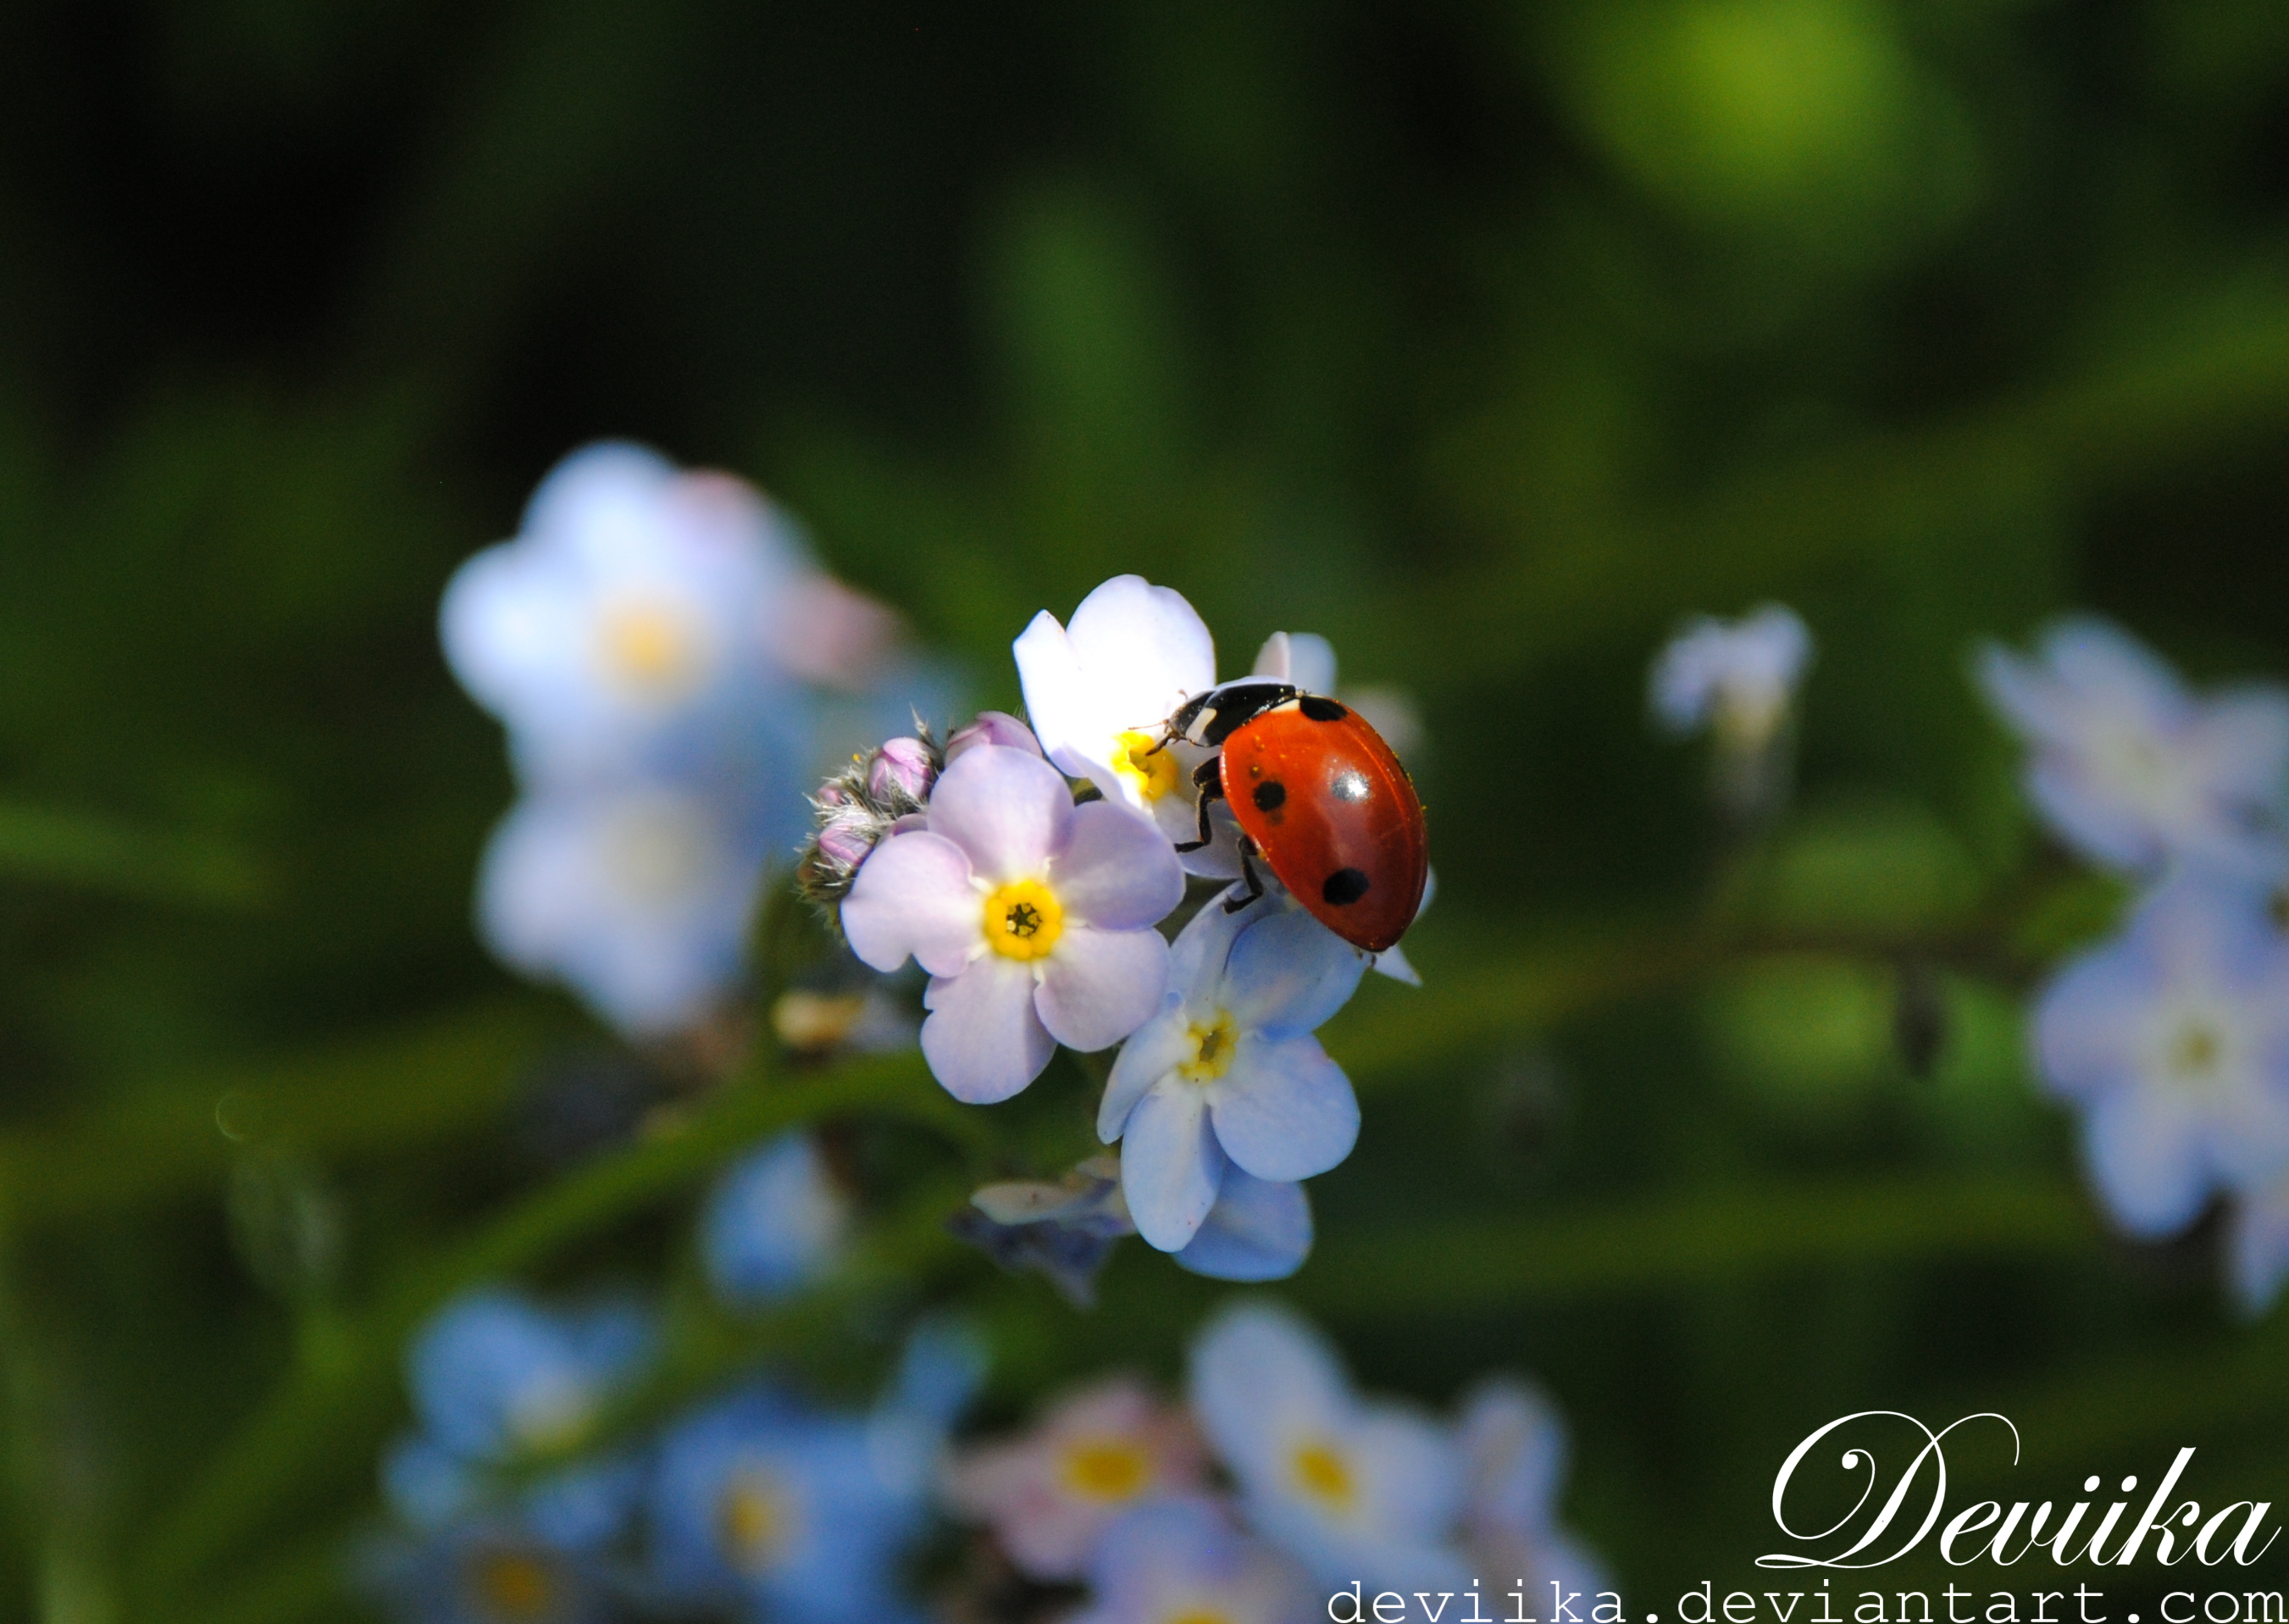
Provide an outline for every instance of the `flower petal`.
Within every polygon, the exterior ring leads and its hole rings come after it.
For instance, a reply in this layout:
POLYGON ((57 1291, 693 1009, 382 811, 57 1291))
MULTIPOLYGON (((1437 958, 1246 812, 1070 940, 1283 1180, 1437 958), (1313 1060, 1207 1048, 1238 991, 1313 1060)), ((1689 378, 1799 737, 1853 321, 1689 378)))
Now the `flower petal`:
POLYGON ((970 750, 946 768, 935 784, 928 811, 929 832, 952 840, 966 853, 978 876, 992 883, 1041 874, 1051 854, 1067 842, 1073 809, 1071 790, 1058 771, 1041 758, 1019 750, 991 745, 970 750))
POLYGON ((897 969, 911 953, 933 975, 958 975, 983 936, 981 898, 972 880, 971 859, 953 841, 921 830, 885 840, 865 858, 841 909, 841 923, 854 953, 871 967, 886 972, 897 969))
POLYGON ((1189 1397, 1215 1451, 1249 1488, 1280 1475, 1282 1442, 1299 1434, 1335 1434, 1347 1428, 1354 1405, 1344 1372, 1324 1336, 1292 1312, 1261 1301, 1245 1302, 1218 1315, 1195 1341, 1190 1357, 1189 1397))
POLYGON ((1167 984, 1168 943, 1154 930, 1103 930, 1069 919, 1052 955, 1041 963, 1036 1003, 1041 1021, 1060 1043, 1086 1053, 1106 1047, 1139 1028, 1160 1005, 1167 984))
POLYGON ((2198 1129, 2177 1101, 2145 1089, 2114 1092, 2091 1107, 2085 1123, 2084 1152, 2092 1176, 2106 1204, 2124 1230, 2141 1238, 2157 1238, 2176 1233, 2194 1222, 2209 1193, 2210 1180, 2198 1146, 2198 1129))
POLYGON ((1185 1006, 1173 992, 1164 995, 1163 1008, 1130 1036, 1115 1059, 1097 1113, 1097 1130, 1102 1142, 1110 1143, 1120 1138, 1131 1112, 1145 1092, 1192 1056, 1193 1050, 1185 1006))
POLYGON ((1300 1183, 1260 1181, 1234 1166, 1225 1169, 1216 1202, 1192 1242, 1174 1255, 1178 1265, 1193 1273, 1230 1281, 1259 1282, 1284 1278, 1295 1273, 1308 1255, 1314 1238, 1310 1204, 1300 1183))
POLYGON ((972 963, 957 976, 934 978, 924 998, 931 1013, 921 1030, 921 1045, 934 1076, 955 1097, 969 1103, 994 1103, 1022 1091, 1047 1066, 1056 1047, 1034 1010, 1034 984, 1030 967, 989 953, 972 963))
POLYGON ((1215 686, 1214 640, 1195 609, 1174 589, 1154 586, 1137 575, 1125 575, 1110 579, 1091 592, 1076 609, 1067 628, 1071 649, 1087 681, 1100 724, 1107 733, 1155 728, 1185 699, 1215 686))
POLYGON ((1065 627, 1050 614, 1041 610, 1013 644, 1012 650, 1019 674, 1027 717, 1045 754, 1073 776, 1089 776, 1087 759, 1075 750, 1085 735, 1095 735, 1088 725, 1084 680, 1065 627))
POLYGON ((1139 1233, 1156 1250, 1177 1251, 1192 1241, 1214 1205, 1226 1165, 1209 1127, 1205 1102, 1197 1088, 1170 1085, 1148 1091, 1129 1117, 1121 1150, 1122 1190, 1139 1233))
POLYGON ((1333 695, 1336 688, 1337 660, 1329 640, 1317 634, 1275 632, 1259 651, 1250 674, 1274 678, 1314 693, 1333 695))
POLYGON ((1326 1172, 1346 1158, 1356 1142, 1360 1123, 1358 1103, 1346 1076, 1312 1037, 1272 1039, 1256 1033, 1243 1033, 1228 1072, 1212 1090, 1211 1112, 1218 1142, 1236 1163, 1258 1178, 1289 1182, 1326 1172))
POLYGON ((1226 965, 1224 1002, 1241 1026, 1286 1034, 1312 1031, 1348 1002, 1367 967, 1368 957, 1299 908, 1288 908, 1252 923, 1239 935, 1226 965))
POLYGON ((1168 842, 1149 820, 1113 801, 1097 801, 1074 808, 1065 844, 1052 858, 1051 876, 1056 892, 1068 916, 1107 930, 1123 931, 1150 928, 1184 900, 1184 874, 1168 842))

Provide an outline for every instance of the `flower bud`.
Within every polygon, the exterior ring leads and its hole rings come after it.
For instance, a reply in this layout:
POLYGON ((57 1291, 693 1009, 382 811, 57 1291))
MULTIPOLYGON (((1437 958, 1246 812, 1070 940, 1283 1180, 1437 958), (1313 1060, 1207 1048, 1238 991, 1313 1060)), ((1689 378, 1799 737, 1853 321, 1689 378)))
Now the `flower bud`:
POLYGON ((972 723, 956 731, 947 742, 945 758, 949 763, 972 746, 985 744, 1017 749, 1040 757, 1043 752, 1034 735, 1025 723, 1008 712, 991 711, 981 712, 972 723))
POLYGON ((819 832, 817 842, 820 854, 829 862, 845 870, 856 870, 872 851, 874 843, 859 825, 830 823, 819 832))
POLYGON ((929 748, 917 737, 898 737, 887 742, 875 753, 869 766, 867 786, 870 796, 885 806, 921 804, 926 801, 937 772, 929 748))

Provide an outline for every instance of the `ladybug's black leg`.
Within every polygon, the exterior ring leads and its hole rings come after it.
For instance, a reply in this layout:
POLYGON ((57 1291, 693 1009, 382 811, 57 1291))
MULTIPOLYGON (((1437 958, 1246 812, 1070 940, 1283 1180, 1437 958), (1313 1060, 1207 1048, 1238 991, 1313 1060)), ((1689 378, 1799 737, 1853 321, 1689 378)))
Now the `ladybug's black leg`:
POLYGON ((1224 799, 1224 792, 1220 773, 1220 757, 1211 756, 1193 770, 1193 781, 1198 790, 1198 817, 1199 839, 1194 841, 1176 843, 1174 849, 1180 853, 1194 851, 1208 846, 1214 838, 1209 809, 1212 800, 1224 799))
POLYGON ((1263 885, 1249 859, 1257 852, 1255 843, 1246 833, 1240 833, 1238 841, 1242 877, 1248 889, 1243 896, 1226 900, 1223 905, 1226 913, 1236 913, 1264 895, 1263 885))

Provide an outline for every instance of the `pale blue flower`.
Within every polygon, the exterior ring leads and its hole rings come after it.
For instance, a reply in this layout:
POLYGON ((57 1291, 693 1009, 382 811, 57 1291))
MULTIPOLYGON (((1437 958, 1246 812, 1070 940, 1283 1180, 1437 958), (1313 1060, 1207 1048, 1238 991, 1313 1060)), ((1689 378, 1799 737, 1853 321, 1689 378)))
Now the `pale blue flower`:
POLYGON ((1612 1587, 1601 1565, 1558 1520, 1557 1501, 1567 1468, 1567 1443, 1563 1424, 1549 1400, 1536 1389, 1513 1380, 1497 1378, 1483 1384, 1464 1400, 1458 1431, 1469 1480, 1461 1524, 1464 1544, 1478 1575, 1490 1585, 1521 1586, 1531 1595, 1553 1585, 1590 1596, 1612 1587))
POLYGON ((817 574, 791 524, 754 489, 726 474, 684 473, 650 451, 626 443, 601 443, 568 456, 535 490, 518 537, 472 557, 449 584, 440 617, 447 657, 471 695, 506 722, 519 767, 532 782, 621 777, 629 772, 714 768, 770 738, 802 760, 802 720, 788 657, 813 617, 804 607, 817 574))
POLYGON ((1232 1164, 1224 1168, 1215 1204, 1191 1241, 1171 1255, 1181 1267, 1207 1278, 1256 1284, 1284 1278, 1296 1272, 1310 1254, 1315 1235, 1309 1200, 1300 1182, 1258 1179, 1232 1164))
POLYGON ((506 962, 529 975, 569 983, 610 1024, 633 1038, 662 1036, 695 1025, 740 982, 747 929, 760 885, 769 836, 762 826, 723 799, 670 783, 634 783, 542 791, 520 800, 495 832, 484 855, 479 879, 479 924, 489 946, 506 962))
POLYGON ((387 1539, 363 1552, 359 1576, 390 1612, 411 1624, 602 1624, 616 1616, 605 1573, 587 1553, 564 1549, 512 1517, 488 1516, 461 1520, 414 1540, 387 1539))
MULTIPOLYGON (((463 1519, 500 1498, 494 1472, 522 1458, 574 1449, 588 1436, 607 1402, 638 1373, 653 1348, 650 1318, 630 1303, 610 1302, 578 1310, 549 1310, 514 1293, 488 1287, 467 1294, 443 1309, 419 1333, 407 1351, 406 1376, 419 1430, 393 1447, 384 1461, 384 1490, 398 1515, 415 1526, 435 1529, 463 1519)), ((524 1521, 538 1537, 568 1549, 593 1546, 611 1539, 622 1524, 639 1485, 637 1468, 625 1459, 587 1463, 552 1474, 517 1493, 524 1521)))
POLYGON ((2166 664, 2118 627, 2094 617, 2054 622, 2041 636, 2036 660, 1990 646, 1981 658, 1980 680, 1997 709, 2034 752, 2026 769, 2026 790, 2043 817, 2066 843, 2098 864, 2133 872, 2154 872, 2172 859, 2189 859, 2260 879, 2278 876, 2289 864, 2282 836, 2289 800, 2289 693, 2273 685, 2253 685, 2197 698, 2166 664))
POLYGON ((1358 1397, 1333 1349, 1311 1326, 1284 1310, 1257 1302, 1228 1308, 1201 1333, 1192 1349, 1190 1392, 1192 1407, 1213 1448, 1235 1476, 1251 1525, 1299 1562, 1324 1586, 1362 1581, 1368 1589, 1463 1591, 1470 1580, 1469 1564, 1450 1546, 1466 1490, 1465 1461, 1448 1429, 1407 1406, 1358 1397))
POLYGON ((746 1155, 723 1175, 709 1196, 700 1218, 700 1246, 704 1266, 713 1288, 727 1302, 746 1307, 764 1303, 812 1280, 833 1265, 847 1242, 852 1203, 829 1169, 814 1137, 795 1131, 780 1136, 746 1155))
POLYGON ((985 1104, 1009 1097, 1039 1076, 1059 1042, 1082 1052, 1105 1048, 1134 1031, 1159 1004, 1167 980, 1168 944, 1152 927, 1182 900, 1184 876, 1169 845, 1145 819, 1113 800, 1075 807, 1065 778, 1044 760, 1017 749, 981 744, 946 767, 934 786, 923 829, 887 838, 865 861, 840 912, 844 932, 856 956, 878 970, 897 970, 911 954, 931 975, 921 1043, 934 1075, 956 1098, 985 1104))
POLYGON ((1673 731, 1683 734, 1711 725, 1728 748, 1761 749, 1786 720, 1812 651, 1812 638, 1801 619, 1786 606, 1768 604, 1735 622, 1704 616, 1695 618, 1665 647, 1652 670, 1650 696, 1655 716, 1673 731))
POLYGON ((1359 1132, 1358 1105, 1348 1079, 1310 1034, 1348 1000, 1366 967, 1365 956, 1275 893, 1234 913, 1211 900, 1180 934, 1171 954, 1168 991, 1160 1011, 1136 1031, 1115 1061, 1099 1110, 1097 1133, 1106 1143, 1121 1139, 1123 1191, 1140 1234, 1160 1251, 1179 1251, 1193 1240, 1216 1202, 1229 1166, 1272 1183, 1287 1183, 1326 1171, 1347 1157, 1359 1132))
POLYGON ((1300 1574, 1275 1553, 1237 1530, 1221 1508, 1199 1498, 1162 1500, 1129 1512, 1105 1530, 1089 1565, 1090 1600, 1071 1624, 1304 1624, 1316 1617, 1313 1597, 1300 1574))
POLYGON ((2256 888, 2189 872, 2149 894, 2118 936, 2069 962, 2044 990, 2036 1005, 2033 1036, 2037 1063, 2050 1088, 2083 1109, 2085 1160, 2105 1203, 2126 1231, 2144 1237, 2167 1235, 2189 1224, 2221 1186, 2247 1190, 2268 1186, 2289 1167, 2289 943, 2268 917, 2266 896, 2256 888))
POLYGON ((825 1412, 760 1383, 709 1405, 671 1429, 661 1441, 650 1506, 653 1561, 661 1588, 673 1597, 740 1604, 750 1617, 779 1624, 884 1624, 917 1616, 899 1590, 897 1564, 927 1522, 929 1490, 943 1451, 945 1429, 976 1383, 978 1366, 974 1341, 942 1329, 917 1334, 887 1402, 867 1416, 825 1412))
POLYGON ((2228 1282, 2243 1309, 2253 1316, 2264 1312, 2279 1294, 2285 1280, 2289 1280, 2289 1169, 2277 1178, 2254 1183, 2237 1193, 2229 1215, 2226 1255, 2228 1282))

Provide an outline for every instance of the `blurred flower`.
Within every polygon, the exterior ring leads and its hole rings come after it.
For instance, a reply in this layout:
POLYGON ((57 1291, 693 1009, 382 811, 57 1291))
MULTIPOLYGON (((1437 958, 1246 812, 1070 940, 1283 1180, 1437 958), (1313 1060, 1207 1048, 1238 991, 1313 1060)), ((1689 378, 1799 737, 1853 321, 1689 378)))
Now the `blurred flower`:
POLYGON ((2239 1192, 2229 1215, 2226 1254, 2228 1282, 2242 1309, 2253 1317, 2264 1312, 2277 1297, 2285 1280, 2289 1280, 2289 1169, 2273 1178, 2257 1182, 2239 1192))
POLYGON ((707 1278, 719 1297, 741 1306, 759 1305, 805 1284, 830 1268, 845 1245, 852 1214, 849 1199, 833 1177, 812 1136, 795 1131, 780 1136, 751 1152, 726 1173, 708 1198, 700 1220, 700 1247, 707 1278))
POLYGON ((599 1624, 614 1615, 602 1576, 587 1557, 554 1546, 509 1518, 484 1517, 455 1524, 418 1541, 387 1540, 364 1554, 361 1576, 392 1612, 413 1624, 599 1624))
POLYGON ((1162 726, 1184 701, 1216 686, 1214 641, 1195 610, 1175 591, 1128 574, 1104 582, 1081 601, 1067 627, 1041 611, 1013 645, 1029 719, 1049 759, 1070 776, 1089 779, 1105 795, 1149 816, 1171 844, 1195 839, 1198 810, 1190 773, 1208 753, 1183 744, 1164 745, 1162 726))
POLYGON ((1200 1442, 1184 1413, 1164 1406, 1135 1381, 1116 1377, 1064 1398, 1025 1437, 964 1452, 948 1469, 945 1493, 953 1509, 968 1519, 989 1524, 1010 1558, 1027 1574, 1042 1581, 1078 1578, 1086 1568, 1105 1528, 1124 1513, 1144 1503, 1202 1486, 1200 1442))
POLYGON ((975 1341, 945 1327, 928 1327, 913 1338, 889 1396, 870 1416, 825 1412, 761 1384, 708 1406, 673 1427, 661 1442, 651 1504, 654 1560, 663 1588, 680 1598, 744 1602, 756 1617, 794 1624, 880 1624, 916 1616, 897 1594, 897 1563, 926 1521, 928 1491, 938 1468, 945 1429, 974 1386, 980 1368, 975 1341))
MULTIPOLYGON (((681 770, 754 750, 768 736, 800 760, 802 721, 786 653, 802 637, 804 671, 842 663, 843 650, 823 650, 810 585, 818 577, 790 524, 754 489, 727 474, 681 472, 652 451, 610 442, 570 455, 535 490, 518 537, 475 555, 455 575, 443 600, 442 631, 448 659, 470 694, 507 724, 517 763, 530 782, 620 778, 632 770, 681 770)), ((873 640, 875 628, 852 626, 853 638, 873 640)))
POLYGON ((781 994, 772 1004, 770 1019, 773 1033, 792 1051, 816 1055, 840 1050, 861 1054, 880 1054, 913 1048, 917 1041, 918 1023, 902 1003, 879 986, 855 992, 828 992, 797 987, 781 994))
POLYGON ((2246 1189, 2268 1184, 2289 1167, 2289 943, 2271 922, 2261 891, 2188 873, 2147 896, 2118 937, 2068 962, 2040 995, 2034 1014, 2037 1063, 2052 1089, 2084 1109, 2084 1155, 2102 1198, 2122 1226, 2139 1237, 2167 1235, 2191 1223, 2219 1184, 2246 1189))
POLYGON ((696 1024, 739 979, 747 927, 760 882, 766 840, 761 827, 738 822, 717 800, 681 787, 639 781, 620 786, 540 792, 520 802, 497 829, 486 851, 479 879, 479 921, 488 943, 506 962, 532 976, 563 978, 620 1031, 637 1038, 664 1036, 696 1024))
POLYGON ((1721 743, 1742 748, 1761 748, 1784 723, 1812 649, 1810 636, 1799 617, 1783 605, 1768 604, 1735 623, 1704 616, 1695 618, 1663 649, 1652 673, 1652 705, 1658 718, 1671 729, 1681 734, 1711 724, 1721 743))
POLYGON ((1012 1272, 1031 1269, 1044 1275, 1077 1308, 1093 1306, 1096 1278, 1120 1238, 1136 1231, 1120 1190, 1118 1160, 1095 1156, 1076 1166, 1060 1182, 1010 1181, 983 1186, 947 1222, 948 1230, 1012 1272))
POLYGON ((1357 1137, 1359 1108, 1347 1079, 1310 1033, 1347 1001, 1365 968, 1365 957, 1304 913, 1271 896, 1235 913, 1211 900, 1180 933, 1170 959, 1169 988, 1160 1012, 1137 1030, 1116 1059, 1098 1111, 1099 1138, 1122 1141, 1122 1185, 1140 1234, 1160 1251, 1176 1251, 1192 1242, 1216 1200, 1229 1162, 1260 1179, 1286 1183, 1326 1171, 1347 1157, 1357 1137))
POLYGON ((974 748, 938 777, 921 829, 885 843, 864 864, 841 909, 841 925, 856 955, 877 970, 896 970, 911 954, 932 975, 921 1042, 934 1075, 958 1098, 983 1104, 1022 1090, 1047 1064, 1057 1042, 1084 1052, 1105 1047, 1136 1029, 1159 1001, 1166 983, 1168 945, 1152 927, 1182 900, 1183 875, 1169 845, 1137 816, 1113 801, 1074 806, 1065 779, 1041 759, 1003 746, 974 748))
POLYGON ((1112 1524, 1089 1566, 1091 1601, 1071 1624, 1304 1624, 1318 1615, 1301 1575, 1264 1546, 1240 1533, 1220 1509, 1199 1499, 1167 1501, 1137 1509, 1112 1524))
POLYGON ((1262 1303, 1244 1303, 1224 1311, 1197 1337, 1191 1357, 1191 1402, 1212 1447, 1237 1477, 1250 1523, 1326 1584, 1363 1580, 1368 1588, 1464 1590, 1470 1577, 1467 1564, 1446 1544, 1463 1505, 1465 1465, 1448 1430, 1408 1408, 1355 1397, 1334 1352, 1312 1327, 1287 1311, 1262 1303))
MULTIPOLYGON (((552 1311, 511 1292, 489 1287, 467 1294, 444 1308, 419 1333, 406 1355, 408 1384, 419 1431, 395 1445, 384 1461, 384 1488, 394 1509, 411 1524, 434 1530, 465 1517, 495 1496, 490 1471, 524 1457, 570 1451, 585 1441, 609 1397, 633 1377, 651 1349, 654 1333, 648 1317, 631 1304, 612 1302, 578 1310, 552 1311)), ((537 1537, 569 1549, 592 1546, 611 1538, 622 1524, 635 1487, 633 1468, 625 1461, 606 1461, 554 1472, 519 1492, 524 1519, 537 1537)))
POLYGON ((2024 659, 1998 646, 1983 652, 1979 676, 1992 703, 2035 752, 2025 771, 2028 794, 2058 836, 2084 856, 2115 869, 2151 872, 2172 858, 2193 859, 2252 877, 2277 877, 2289 864, 2282 837, 2289 800, 2289 693, 2271 685, 2248 687, 2202 700, 2192 696, 2172 668, 2120 629, 2098 618, 2078 617, 2054 622, 2041 636, 2039 660, 2024 659))
POLYGON ((1479 1576, 1511 1581, 1530 1591, 1552 1583, 1589 1596, 1607 1588, 1609 1582, 1598 1563, 1557 1522, 1556 1502, 1567 1463, 1563 1425, 1542 1393, 1514 1381, 1496 1379, 1481 1386, 1464 1405, 1459 1431, 1468 1485, 1462 1521, 1464 1548, 1479 1576))

